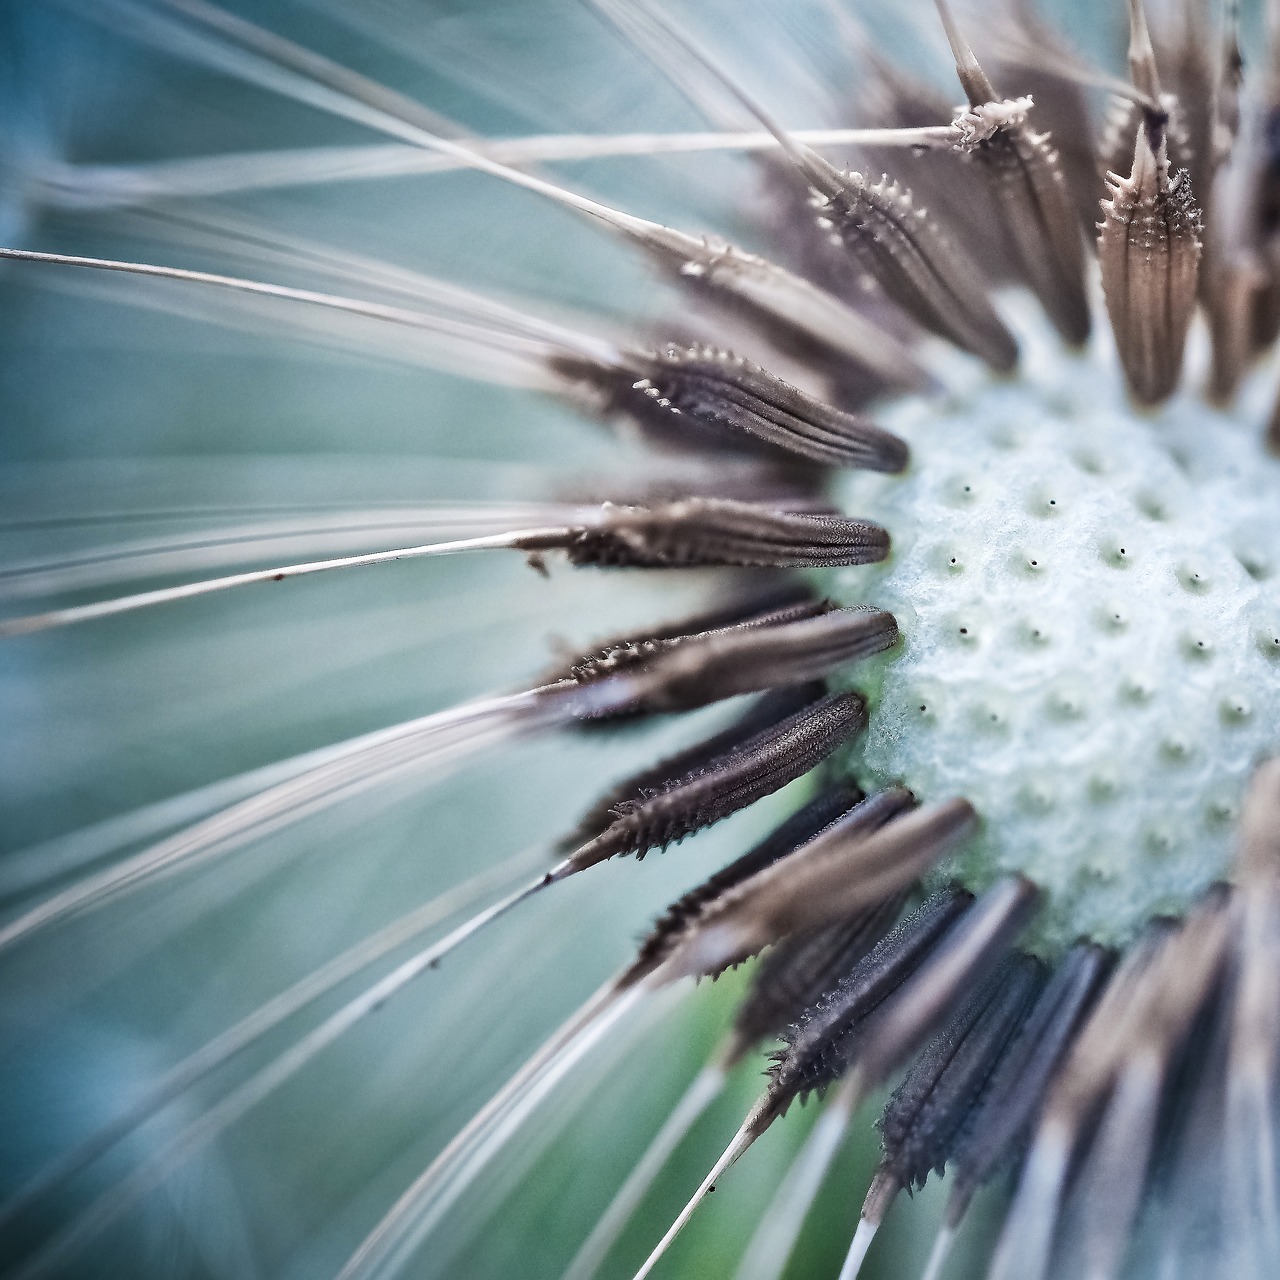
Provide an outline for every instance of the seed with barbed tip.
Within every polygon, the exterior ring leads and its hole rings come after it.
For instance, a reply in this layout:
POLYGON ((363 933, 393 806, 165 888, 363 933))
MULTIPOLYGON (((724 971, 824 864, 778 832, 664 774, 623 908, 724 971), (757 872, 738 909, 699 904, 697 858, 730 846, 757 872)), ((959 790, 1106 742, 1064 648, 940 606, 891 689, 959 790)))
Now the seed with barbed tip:
POLYGON ((993 1073, 1044 984, 1044 965, 1028 954, 1008 958, 921 1053, 889 1101, 879 1122, 885 1154, 881 1171, 903 1189, 921 1188, 931 1171, 941 1172, 969 1119, 992 1081, 993 1073))
POLYGON ((776 137, 784 152, 814 192, 820 224, 833 242, 848 246, 865 271, 918 322, 980 356, 998 369, 1009 370, 1017 363, 1016 343, 986 298, 982 283, 941 235, 924 210, 914 207, 910 194, 886 178, 873 187, 858 173, 842 173, 813 150, 796 143, 781 126, 676 24, 649 8, 644 19, 667 40, 683 49, 776 137))
POLYGON ((711 759, 689 773, 673 779, 651 793, 643 792, 616 805, 611 825, 568 857, 562 874, 570 874, 617 855, 631 853, 641 857, 651 849, 663 847, 716 822, 768 795, 811 769, 866 724, 866 703, 859 694, 831 694, 711 759))
MULTIPOLYGON (((700 932, 720 924, 720 905, 737 892, 749 892, 754 881, 775 874, 786 877, 788 859, 826 835, 838 832, 842 838, 851 840, 872 835, 914 805, 913 797, 900 789, 890 789, 866 799, 813 834, 809 839, 783 850, 781 836, 788 833, 792 839, 801 832, 800 826, 777 833, 778 840, 767 841, 750 861, 743 859, 726 869, 734 872, 727 880, 708 882, 715 891, 697 895, 688 905, 697 909, 685 914, 685 927, 678 932, 666 930, 662 936, 662 960, 683 953, 672 969, 677 975, 715 976, 747 957, 745 953, 728 956, 708 947, 702 967, 689 970, 686 960, 698 950, 700 932)), ((866 941, 869 947, 893 919, 905 894, 900 890, 859 913, 865 928, 872 919, 883 918, 883 927, 866 941)), ((785 934, 769 938, 759 935, 753 954, 784 939, 785 934)), ((803 811, 811 828, 815 816, 803 811)), ((795 1008, 801 1010, 812 1000, 804 1000, 795 1008)))
POLYGON ((750 850, 680 897, 663 912, 640 945, 633 971, 637 973, 652 971, 684 939, 710 906, 725 893, 791 853, 865 800, 856 784, 846 783, 824 792, 794 814, 750 850))
MULTIPOLYGON (((573 829, 557 842, 561 852, 569 852, 599 835, 614 823, 617 806, 642 795, 659 789, 674 779, 688 775, 764 730, 813 703, 828 691, 822 682, 810 682, 802 685, 771 691, 759 697, 747 711, 722 731, 627 777, 614 785, 585 811, 573 829)), ((861 792, 855 788, 854 793, 861 799, 861 792)), ((850 799, 846 808, 856 802, 850 799)))
POLYGON ((906 1061, 998 964, 1020 931, 1032 917, 1040 899, 1039 889, 1025 876, 1015 875, 1003 878, 987 889, 950 929, 916 975, 872 1014, 864 1036, 846 1036, 835 1045, 836 1056, 845 1058, 840 1074, 855 1070, 863 1090, 877 1086, 906 1061))
POLYGON ((751 989, 736 1012, 729 1045, 722 1056, 726 1065, 736 1063, 765 1037, 780 1034, 786 1026, 799 1022, 827 991, 878 943, 900 913, 906 893, 898 893, 872 906, 858 910, 850 919, 816 932, 793 934, 773 946, 760 960, 751 989))
POLYGON ((879 526, 834 515, 772 510, 758 505, 721 499, 694 498, 657 507, 606 507, 602 523, 534 535, 515 544, 532 552, 563 548, 572 564, 620 567, 667 568, 682 566, 723 566, 795 568, 833 567, 882 561, 888 554, 889 534, 879 526))
POLYGON ((895 618, 880 610, 854 607, 769 625, 745 624, 667 645, 628 672, 629 692, 625 702, 619 701, 618 708, 636 714, 690 709, 744 693, 821 678, 841 665, 891 648, 900 638, 895 618))
MULTIPOLYGON (((890 172, 912 192, 913 203, 928 210, 958 251, 963 252, 991 284, 1002 282, 1012 275, 989 183, 975 180, 971 163, 956 145, 955 96, 887 61, 871 44, 867 48, 868 64, 855 93, 859 117, 866 112, 868 123, 897 128, 935 124, 939 119, 952 118, 952 146, 946 151, 915 152, 909 149, 868 148, 859 167, 866 173, 890 172)), ((827 273, 838 270, 844 256, 826 241, 822 245, 833 250, 825 258, 827 273)))
POLYGON ((1109 202, 1104 202, 1098 249, 1105 297, 1125 375, 1134 398, 1145 404, 1157 404, 1173 392, 1180 376, 1186 337, 1195 308, 1201 244, 1201 219, 1185 169, 1171 175, 1164 128, 1150 119, 1139 128, 1129 177, 1108 174, 1109 202))
POLYGON ((628 631, 603 640, 589 653, 574 656, 548 671, 539 683, 549 685, 571 680, 579 684, 588 684, 640 665, 667 649, 688 641, 738 629, 767 627, 819 616, 836 608, 829 600, 817 598, 804 583, 789 582, 780 587, 774 585, 733 596, 722 605, 648 628, 643 632, 628 631))
POLYGON ((749 437, 790 455, 825 465, 896 473, 905 469, 909 455, 905 442, 864 418, 836 408, 788 384, 753 363, 724 350, 707 346, 686 348, 672 346, 657 354, 635 354, 630 363, 635 375, 634 389, 669 411, 749 437))
POLYGON ((787 1047, 774 1055, 770 1069, 770 1091, 782 1101, 823 1087, 837 1079, 845 1059, 835 1052, 837 1043, 865 1019, 894 990, 914 972, 945 933, 973 901, 973 895, 953 886, 932 896, 885 937, 882 941, 828 992, 800 1022, 783 1034, 787 1047))
POLYGON ((984 285, 925 212, 915 206, 911 192, 885 177, 875 184, 857 172, 842 172, 817 159, 806 175, 822 199, 820 215, 831 223, 831 237, 846 247, 865 271, 919 324, 979 356, 998 371, 1011 371, 1017 363, 1017 344, 986 298, 984 285))
POLYGON ((719 901, 700 937, 671 962, 694 972, 738 961, 791 933, 813 931, 848 918, 854 912, 905 890, 930 866, 974 831, 976 815, 966 800, 951 799, 922 810, 902 814, 870 834, 847 831, 840 822, 808 843, 784 866, 770 868, 719 901))
POLYGON ((971 896, 956 888, 959 919, 950 930, 944 904, 943 934, 936 947, 922 945, 918 972, 897 980, 889 973, 867 1016, 856 1023, 852 1034, 819 1040, 806 1065, 815 1071, 808 1080, 802 1073, 775 1074, 737 1133, 636 1277, 645 1278, 721 1175, 787 1110, 798 1093, 820 1087, 851 1072, 843 1088, 843 1106, 847 1110, 905 1060, 962 1000, 964 995, 991 972, 1033 909, 1038 893, 1024 877, 1009 877, 995 884, 972 908, 967 906, 971 896), (860 1034, 863 1020, 867 1023, 866 1035, 860 1034))
POLYGON ((909 348, 876 325, 873 320, 811 281, 714 236, 672 238, 667 229, 650 244, 673 281, 686 292, 711 303, 714 308, 744 321, 782 352, 805 352, 811 362, 854 370, 886 387, 919 388, 927 379, 909 348))

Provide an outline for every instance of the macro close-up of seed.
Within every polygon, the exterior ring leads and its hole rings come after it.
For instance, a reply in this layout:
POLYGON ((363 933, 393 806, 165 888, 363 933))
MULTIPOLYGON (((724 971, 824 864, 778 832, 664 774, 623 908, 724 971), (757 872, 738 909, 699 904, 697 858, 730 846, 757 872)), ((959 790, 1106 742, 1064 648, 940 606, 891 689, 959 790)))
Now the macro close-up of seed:
POLYGON ((1280 6, 1231 0, 915 0, 895 8, 842 0, 11 0, 0 29, 0 1277, 548 1278, 1190 1280, 1280 1276, 1280 6))

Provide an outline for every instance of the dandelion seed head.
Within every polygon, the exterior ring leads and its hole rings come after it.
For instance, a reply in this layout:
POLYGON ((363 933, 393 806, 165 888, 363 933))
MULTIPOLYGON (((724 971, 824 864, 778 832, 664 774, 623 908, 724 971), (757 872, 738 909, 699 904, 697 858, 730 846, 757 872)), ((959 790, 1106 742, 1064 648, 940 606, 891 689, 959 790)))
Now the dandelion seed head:
POLYGON ((1278 1273, 1274 1091, 1280 1068, 1280 761, 1280 411, 1275 405, 1280 297, 1271 76, 1241 83, 1236 6, 1193 1, 1147 20, 1131 0, 1130 87, 1117 74, 1125 5, 981 7, 942 0, 885 14, 855 2, 701 7, 662 0, 419 9, 390 0, 349 21, 330 0, 56 0, 64 39, 17 27, 17 123, 0 157, 0 275, 74 299, 65 313, 17 305, 16 405, 48 474, 17 474, 0 645, 37 658, 10 807, 42 843, 15 851, 0 934, 22 1068, 5 1126, 29 1151, 0 1173, 0 1239, 16 1223, 19 1274, 176 1274, 189 1254, 210 1274, 560 1274, 736 1274, 834 1273, 808 1236, 844 1236, 861 1190, 831 1164, 869 1095, 888 1086, 883 1147, 844 1266, 911 1274, 913 1246, 889 1204, 945 1170, 949 1197, 930 1280, 962 1226, 993 1278, 1278 1273), (829 1086, 822 1114, 789 1166, 747 1148, 829 1086), (727 1032, 641 1155, 641 1123, 716 1024, 727 1032), (218 372, 183 379, 186 320, 242 330, 270 384, 201 333, 186 354, 218 372), (713 1166, 695 1149, 766 1060, 769 1080, 713 1166), (107 1093, 101 1117, 61 1118, 44 1077, 107 1093), (179 319, 146 328, 146 364, 98 295, 179 319), (978 1188, 1013 1166, 1010 1213, 962 1224, 978 1188), (733 1213, 739 1226, 675 1241, 707 1192, 733 1213), (382 401, 382 364, 442 378, 382 401), (655 1179, 684 1198, 690 1161, 707 1176, 673 1222, 655 1179), (331 485, 295 484, 323 450, 341 453, 331 485), (708 1011, 671 1033, 658 1023, 681 995, 708 1011), (95 1018, 113 1030, 96 1064, 75 1047, 95 1018), (236 450, 260 450, 241 486, 218 479, 236 450), (146 1048, 117 1089, 112 1043, 146 1048), (830 1165, 842 1210, 810 1213, 830 1165), (600 247, 610 236, 648 259, 656 277, 600 247), (152 468, 137 498, 109 469, 152 468), (484 750, 500 758, 471 783, 454 777, 484 750), (1070 48, 1080 38, 1108 49, 1096 68, 1070 48), (671 88, 703 119, 670 113, 671 88))
POLYGON ((1078 936, 1126 944, 1153 914, 1182 911, 1208 884, 1227 874, 1234 849, 1233 823, 1251 763, 1265 753, 1280 706, 1272 625, 1280 618, 1280 580, 1270 575, 1280 542, 1266 515, 1280 499, 1280 463, 1261 455, 1258 420, 1247 412, 1215 413, 1187 391, 1156 414, 1135 413, 1109 350, 1073 355, 1026 320, 1026 367, 1013 379, 963 375, 948 397, 903 403, 886 421, 912 445, 913 469, 898 483, 850 479, 848 501, 894 530, 893 557, 875 571, 845 571, 843 591, 882 602, 901 619, 905 643, 887 663, 859 766, 878 782, 902 783, 923 796, 965 794, 985 819, 981 835, 946 871, 979 888, 1001 873, 1021 870, 1046 890, 1037 943, 1054 954, 1078 936))

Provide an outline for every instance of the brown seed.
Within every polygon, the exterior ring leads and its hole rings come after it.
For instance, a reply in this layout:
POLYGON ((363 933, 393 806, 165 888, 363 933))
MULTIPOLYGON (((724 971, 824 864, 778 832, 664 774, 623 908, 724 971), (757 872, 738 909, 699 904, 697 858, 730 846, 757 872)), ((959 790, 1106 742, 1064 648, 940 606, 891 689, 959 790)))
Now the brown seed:
POLYGON ((785 454, 825 465, 892 472, 905 470, 910 454, 904 441, 860 416, 837 409, 792 386, 745 359, 724 350, 707 346, 684 348, 670 346, 658 354, 634 353, 629 366, 634 375, 633 390, 668 412, 761 444, 785 454))
POLYGON ((832 567, 876 562, 888 555, 889 534, 880 526, 835 515, 770 509, 766 506, 723 499, 695 498, 648 508, 605 506, 600 522, 532 536, 512 544, 534 552, 562 548, 573 565, 648 568, 723 566, 790 568, 832 567))
POLYGON ((1109 201, 1103 203, 1098 248, 1105 299, 1128 384, 1135 399, 1144 404, 1158 404, 1172 393, 1179 379, 1187 332, 1194 312, 1201 245, 1201 219, 1185 169, 1171 175, 1163 126, 1148 118, 1138 130, 1132 170, 1127 179, 1108 173, 1109 201))
POLYGON ((630 852, 641 858, 650 850, 667 846, 744 808, 804 774, 866 725, 866 702, 856 693, 830 694, 651 791, 644 790, 614 806, 611 825, 573 852, 555 872, 558 879, 607 859, 630 852))

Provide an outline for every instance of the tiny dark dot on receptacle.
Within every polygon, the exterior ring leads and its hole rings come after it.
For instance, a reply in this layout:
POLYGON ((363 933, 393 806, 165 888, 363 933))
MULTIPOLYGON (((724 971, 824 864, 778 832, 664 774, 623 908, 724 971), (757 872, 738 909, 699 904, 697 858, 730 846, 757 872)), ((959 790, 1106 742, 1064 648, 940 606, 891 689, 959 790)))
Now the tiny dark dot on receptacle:
POLYGON ((959 630, 959 634, 964 635, 968 634, 968 627, 960 627, 959 630))

